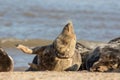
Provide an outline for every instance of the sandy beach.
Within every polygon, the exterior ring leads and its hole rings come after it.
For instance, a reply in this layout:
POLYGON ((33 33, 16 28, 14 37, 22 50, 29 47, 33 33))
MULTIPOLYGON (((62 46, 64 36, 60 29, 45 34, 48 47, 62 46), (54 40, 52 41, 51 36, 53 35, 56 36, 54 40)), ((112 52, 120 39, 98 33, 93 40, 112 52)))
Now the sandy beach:
POLYGON ((46 71, 44 72, 4 72, 0 73, 0 80, 120 80, 120 74, 118 73, 98 73, 84 72, 55 72, 51 71, 51 72, 46 71))

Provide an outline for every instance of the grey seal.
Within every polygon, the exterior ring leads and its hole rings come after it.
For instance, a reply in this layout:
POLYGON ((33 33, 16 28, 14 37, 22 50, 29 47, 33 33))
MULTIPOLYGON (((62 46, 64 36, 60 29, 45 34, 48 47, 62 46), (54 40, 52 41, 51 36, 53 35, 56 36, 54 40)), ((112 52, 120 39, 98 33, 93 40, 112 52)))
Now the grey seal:
POLYGON ((68 22, 70 23, 66 24, 62 31, 58 36, 53 42, 52 44, 44 46, 38 47, 34 47, 36 48, 31 49, 25 46, 20 44, 16 46, 18 47, 17 48, 21 50, 25 53, 30 54, 34 54, 38 55, 34 58, 33 63, 29 63, 30 67, 28 70, 43 71, 47 70, 52 71, 77 71, 79 68, 81 64, 81 56, 75 47, 76 47, 76 35, 75 35, 72 22, 68 22))

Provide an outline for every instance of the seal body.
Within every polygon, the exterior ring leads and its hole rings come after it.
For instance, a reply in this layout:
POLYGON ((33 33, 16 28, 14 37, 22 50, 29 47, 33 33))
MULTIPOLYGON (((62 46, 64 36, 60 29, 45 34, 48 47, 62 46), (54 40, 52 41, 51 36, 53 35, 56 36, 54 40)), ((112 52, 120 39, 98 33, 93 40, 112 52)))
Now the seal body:
POLYGON ((75 54, 73 54, 73 56, 69 58, 63 58, 59 57, 55 54, 52 52, 48 52, 47 54, 46 50, 47 52, 49 47, 50 47, 51 51, 53 51, 51 46, 53 45, 51 45, 48 47, 47 45, 48 48, 44 48, 47 49, 43 51, 45 52, 42 52, 42 54, 35 56, 35 58, 33 60, 32 64, 30 64, 30 68, 26 71, 42 71, 46 70, 53 71, 74 71, 78 70, 81 64, 81 57, 78 51, 76 50, 75 49, 75 54))
POLYGON ((11 57, 9 56, 8 55, 1 47, 0 49, 0 72, 4 72, 13 71, 13 67, 15 67, 13 65, 13 61, 11 57))
POLYGON ((86 67, 86 61, 88 57, 95 48, 96 50, 96 47, 105 45, 106 43, 95 41, 88 41, 84 40, 81 40, 77 41, 76 45, 76 49, 80 54, 82 59, 82 63, 79 70, 87 70, 86 67))
POLYGON ((81 63, 82 63, 79 69, 80 70, 86 70, 86 64, 85 63, 87 58, 91 51, 92 50, 88 48, 83 45, 79 42, 77 42, 76 45, 76 50, 81 56, 81 63))
POLYGON ((86 60, 86 65, 87 69, 91 71, 106 72, 116 71, 120 70, 120 44, 106 44, 105 46, 97 47, 88 57, 87 62, 86 60))
POLYGON ((75 48, 76 44, 76 35, 74 34, 73 25, 70 23, 69 23, 66 25, 65 26, 62 32, 53 42, 53 44, 39 48, 35 48, 33 49, 33 53, 37 53, 39 63, 36 65, 38 66, 36 66, 32 64, 31 63, 31 67, 36 68, 38 70, 47 70, 62 71, 74 71, 79 69, 81 63, 80 62, 80 54, 76 52, 75 48))

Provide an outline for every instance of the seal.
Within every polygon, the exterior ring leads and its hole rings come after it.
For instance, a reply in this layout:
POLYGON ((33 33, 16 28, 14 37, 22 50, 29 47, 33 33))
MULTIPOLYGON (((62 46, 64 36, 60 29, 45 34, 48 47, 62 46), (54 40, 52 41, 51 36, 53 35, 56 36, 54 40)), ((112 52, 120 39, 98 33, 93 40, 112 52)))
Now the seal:
POLYGON ((119 43, 120 43, 120 37, 116 37, 118 38, 113 39, 108 42, 109 44, 114 43, 114 44, 119 43))
POLYGON ((76 45, 76 51, 81 55, 82 63, 79 69, 79 71, 84 70, 86 70, 86 64, 85 64, 87 56, 90 54, 90 51, 93 50, 85 46, 79 42, 77 42, 76 45))
POLYGON ((0 72, 6 72, 13 71, 14 66, 13 63, 13 59, 9 56, 8 55, 5 51, 5 49, 4 51, 1 47, 0 50, 0 72))
POLYGON ((117 71, 118 73, 118 69, 120 72, 120 44, 105 44, 107 45, 97 47, 94 51, 93 49, 93 51, 88 57, 86 63, 86 68, 89 70, 95 72, 93 71, 102 72, 116 72, 117 71))
POLYGON ((23 45, 19 44, 18 43, 17 48, 21 50, 25 53, 30 54, 35 54, 38 55, 34 58, 33 63, 29 63, 30 67, 28 70, 42 71, 46 70, 53 71, 77 71, 79 68, 81 64, 81 57, 79 53, 76 49, 75 46, 76 48, 76 35, 75 35, 72 22, 68 22, 70 23, 66 24, 62 31, 58 36, 53 42, 52 44, 44 46, 38 47, 32 48, 34 49, 29 49, 29 48, 23 45))
POLYGON ((96 47, 105 45, 106 43, 94 41, 93 41, 79 40, 81 41, 77 41, 76 46, 77 51, 80 53, 82 59, 82 63, 79 70, 81 71, 82 70, 87 70, 86 68, 86 64, 87 56, 88 58, 89 54, 91 54, 91 53, 96 47))

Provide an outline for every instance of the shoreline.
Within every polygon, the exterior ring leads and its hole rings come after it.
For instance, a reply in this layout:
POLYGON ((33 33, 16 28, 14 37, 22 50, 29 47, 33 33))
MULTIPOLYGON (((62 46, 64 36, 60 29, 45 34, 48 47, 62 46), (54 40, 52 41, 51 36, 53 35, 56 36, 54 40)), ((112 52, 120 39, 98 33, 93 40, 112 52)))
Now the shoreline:
MULTIPOLYGON (((0 38, 0 47, 7 48, 14 48, 16 44, 21 44, 25 45, 29 47, 38 46, 42 46, 50 44, 54 41, 52 40, 38 39, 23 39, 9 38, 0 38)), ((84 40, 80 39, 82 40, 77 40, 77 42, 88 44, 90 43, 91 44, 95 43, 96 44, 106 43, 101 41, 96 41, 84 40)))
POLYGON ((7 48, 13 48, 16 46, 14 45, 21 44, 31 47, 36 46, 40 46, 47 45, 53 42, 52 41, 52 40, 36 39, 22 39, 8 38, 4 38, 6 39, 2 38, 1 40, 0 38, 0 47, 7 48))

